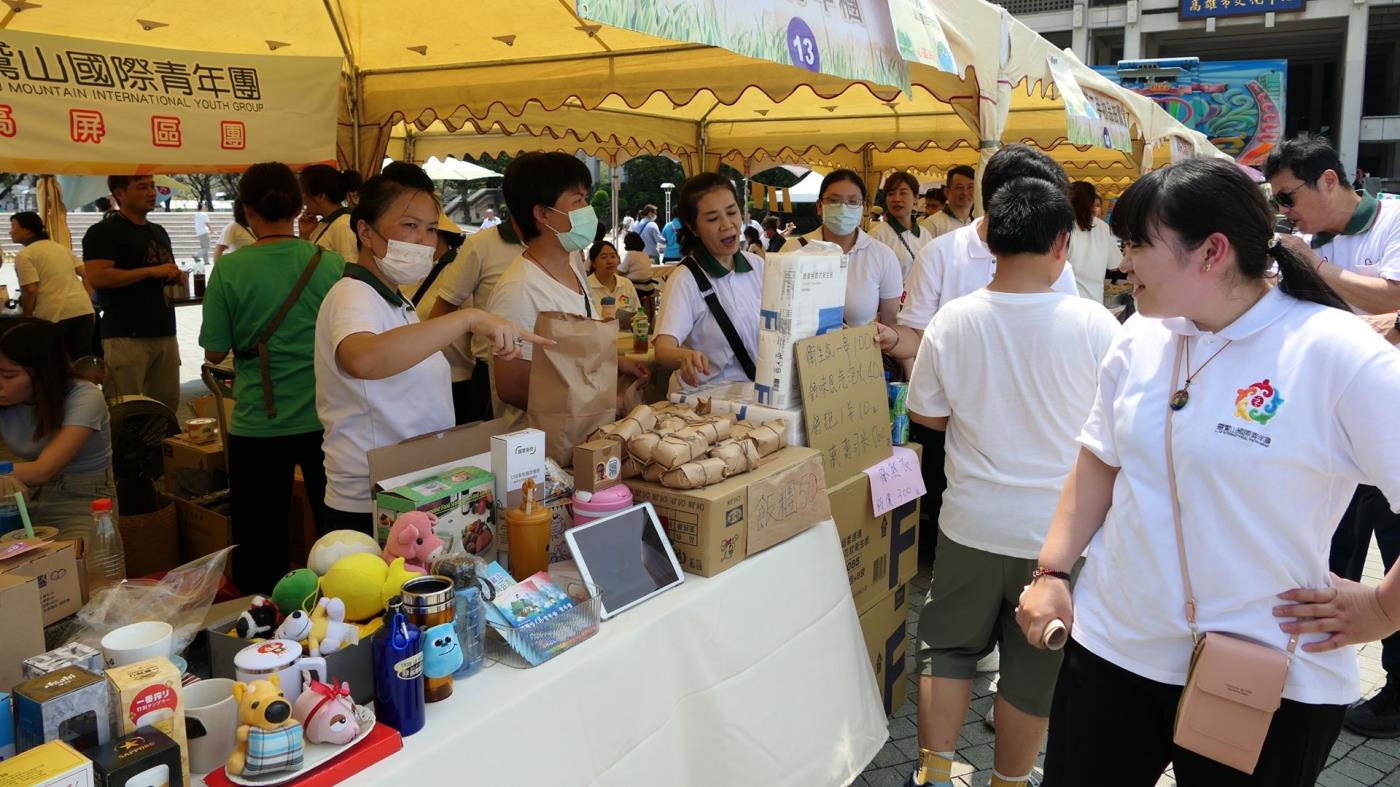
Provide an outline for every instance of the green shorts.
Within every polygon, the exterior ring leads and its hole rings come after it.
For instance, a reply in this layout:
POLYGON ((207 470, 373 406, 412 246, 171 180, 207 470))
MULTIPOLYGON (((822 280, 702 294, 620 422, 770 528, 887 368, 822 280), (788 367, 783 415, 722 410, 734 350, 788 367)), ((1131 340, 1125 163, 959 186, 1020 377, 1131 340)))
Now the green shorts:
POLYGON ((1000 676, 996 693, 1022 712, 1047 718, 1063 653, 1031 647, 1016 621, 1015 612, 1022 590, 1029 582, 1038 561, 995 554, 959 544, 940 531, 932 581, 918 624, 918 645, 916 657, 920 675, 965 680, 974 678, 976 663, 1000 644, 1000 676))

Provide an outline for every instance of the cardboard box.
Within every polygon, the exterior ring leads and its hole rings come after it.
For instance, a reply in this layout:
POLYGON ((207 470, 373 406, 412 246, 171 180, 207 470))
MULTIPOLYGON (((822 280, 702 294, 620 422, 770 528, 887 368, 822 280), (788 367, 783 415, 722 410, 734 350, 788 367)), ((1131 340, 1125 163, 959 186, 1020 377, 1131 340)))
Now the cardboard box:
MULTIPOLYGON (((183 562, 192 561, 227 547, 233 543, 232 536, 229 493, 225 491, 195 500, 189 500, 177 497, 172 498, 175 505, 179 535, 180 556, 183 562)), ((225 564, 225 575, 231 577, 234 555, 230 554, 225 564)))
POLYGON ((615 485, 621 481, 622 445, 614 440, 597 440, 576 445, 573 454, 573 468, 576 490, 593 493, 615 485))
POLYGON ((0 761, 8 760, 16 755, 17 751, 12 696, 7 692, 0 692, 0 761))
POLYGON ((5 633, 0 639, 0 691, 8 692, 23 679, 22 661, 45 651, 44 625, 38 578, 0 574, 0 630, 5 633))
POLYGON ((910 586, 906 584, 883 596, 858 617, 887 716, 902 706, 907 692, 906 659, 909 634, 907 624, 910 586))
POLYGON ((227 488, 227 471, 223 444, 218 441, 200 444, 189 441, 180 436, 171 436, 162 441, 166 492, 179 497, 196 498, 227 488))
POLYGON ((17 750, 25 751, 49 741, 61 740, 81 750, 107 743, 113 738, 114 722, 108 684, 100 675, 78 667, 68 667, 28 680, 14 687, 17 750))
POLYGON ((496 516, 494 502, 494 480, 491 472, 478 466, 490 462, 465 458, 456 462, 382 481, 375 496, 376 518, 376 535, 380 545, 387 542, 393 522, 402 514, 413 511, 425 511, 437 517, 434 532, 445 542, 444 555, 464 553, 478 555, 495 551, 496 516))
POLYGON ((92 762, 62 741, 52 741, 0 763, 0 787, 93 787, 92 762))
POLYGON ((117 697, 118 736, 136 732, 139 727, 153 726, 176 741, 180 748, 181 758, 181 774, 184 782, 189 783, 189 767, 182 693, 182 679, 179 671, 168 659, 159 657, 106 670, 106 677, 117 697))
POLYGON ((538 429, 528 428, 523 430, 492 436, 490 443, 490 469, 495 477, 495 498, 499 507, 509 508, 519 504, 519 495, 511 499, 511 493, 520 491, 526 479, 533 479, 539 488, 545 481, 545 434, 538 429))
MULTIPOLYGON (((919 500, 911 501, 879 517, 874 516, 868 475, 860 473, 833 488, 829 494, 832 517, 836 523, 846 561, 851 589, 858 613, 863 612, 878 600, 912 579, 918 570, 919 500)), ((922 457, 922 446, 910 444, 910 448, 922 457)))
POLYGON ((819 454, 807 448, 788 447, 766 458, 757 469, 699 490, 678 490, 639 480, 627 481, 636 502, 651 502, 668 533, 682 568, 689 573, 710 577, 738 564, 743 558, 775 544, 830 517, 830 511, 819 454))
MULTIPOLYGON (((343 648, 325 656, 327 675, 319 676, 324 683, 332 678, 349 683, 354 701, 365 706, 373 702, 374 676, 371 641, 368 637, 361 640, 358 644, 343 648)), ((236 679, 235 657, 243 649, 256 643, 230 635, 242 609, 248 607, 245 599, 243 605, 227 619, 206 627, 210 672, 210 677, 236 679)))
POLYGON ((131 578, 136 578, 170 570, 180 565, 180 545, 177 508, 168 499, 163 507, 148 514, 118 516, 117 523, 123 541, 126 575, 131 578))
POLYGON ((177 743, 158 729, 148 726, 103 745, 85 750, 84 754, 94 761, 94 787, 119 787, 155 785, 170 787, 183 787, 184 783, 181 773, 180 749, 177 743))
POLYGON ((833 244, 809 243, 796 252, 772 254, 765 262, 760 308, 760 330, 757 349, 755 384, 756 403, 783 409, 802 405, 794 345, 799 340, 842 328, 848 266, 848 258, 833 244))
POLYGON ((102 653, 95 648, 80 642, 70 642, 60 647, 25 659, 22 665, 23 676, 27 680, 71 666, 77 666, 99 675, 106 669, 102 653))
POLYGON ((0 561, 0 574, 23 578, 36 578, 40 598, 43 625, 47 626, 77 612, 82 606, 82 595, 77 558, 80 542, 58 540, 0 561))
MULTIPOLYGON (((203 418, 218 418, 217 399, 213 394, 206 394, 193 399, 190 403, 196 417, 203 418)), ((223 401, 224 405, 224 424, 231 423, 235 401, 227 396, 223 401)))

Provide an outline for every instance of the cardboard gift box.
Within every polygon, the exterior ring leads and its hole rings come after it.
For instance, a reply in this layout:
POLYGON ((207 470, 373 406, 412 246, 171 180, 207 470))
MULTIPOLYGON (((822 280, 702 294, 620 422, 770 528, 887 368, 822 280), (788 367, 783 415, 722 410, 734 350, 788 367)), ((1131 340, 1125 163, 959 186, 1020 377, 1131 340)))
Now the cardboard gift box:
POLYGON ((901 585, 893 591, 884 595, 858 617, 887 716, 899 708, 905 700, 908 687, 906 671, 906 656, 909 639, 907 623, 910 585, 901 585))
POLYGON ((755 384, 756 401, 760 404, 781 409, 800 406, 802 401, 798 385, 795 342, 842 328, 849 259, 833 244, 812 242, 795 252, 770 254, 765 261, 760 308, 760 331, 757 349, 755 384))
POLYGON ((18 750, 25 751, 49 741, 61 740, 81 750, 108 742, 113 736, 114 723, 108 685, 101 676, 79 667, 68 667, 28 680, 15 687, 14 698, 16 717, 16 741, 18 750))
POLYGON ((152 726, 171 738, 178 744, 180 751, 180 774, 186 784, 189 780, 189 766, 182 689, 182 679, 179 671, 168 658, 156 658, 108 669, 106 675, 116 697, 118 736, 134 733, 141 727, 152 726))
POLYGON ((23 661, 45 651, 44 625, 38 578, 0 574, 0 630, 5 633, 0 639, 0 691, 7 692, 25 677, 22 666, 23 661))
POLYGON ((0 574, 23 578, 36 578, 42 612, 42 621, 45 626, 55 623, 77 612, 83 604, 78 557, 81 542, 60 540, 41 544, 35 548, 14 554, 0 561, 0 574))
POLYGON ((162 441, 166 490, 175 496, 191 498, 210 494, 228 487, 226 461, 222 442, 196 443, 179 436, 171 436, 162 441))
MULTIPOLYGON (((858 612, 863 612, 876 602, 913 578, 918 569, 919 499, 901 505, 879 517, 874 516, 869 477, 863 471, 830 489, 830 502, 832 517, 836 523, 846 561, 852 593, 858 612)), ((910 444, 916 455, 922 457, 922 446, 910 444)))
POLYGON ((790 446, 767 457, 757 469, 707 487, 682 491, 639 480, 628 480, 636 503, 651 502, 668 533, 682 569, 690 573, 709 577, 740 563, 744 558, 788 538, 830 517, 830 510, 819 453, 810 449, 790 446))
POLYGON ((600 491, 621 482, 621 465, 623 457, 622 445, 618 441, 605 439, 581 443, 573 449, 573 470, 576 490, 591 493, 600 491))
POLYGON ((0 787, 92 787, 94 783, 92 762, 69 745, 60 741, 51 741, 14 757, 0 762, 0 787))
POLYGON ((445 543, 444 554, 482 554, 495 549, 494 540, 495 523, 494 484, 492 473, 478 466, 490 462, 465 458, 441 466, 417 471, 382 481, 375 496, 377 541, 382 544, 387 542, 393 522, 402 514, 413 511, 425 511, 437 517, 434 533, 445 543))
POLYGON ((166 787, 183 787, 185 781, 182 775, 180 746, 157 728, 148 726, 97 747, 88 749, 83 753, 93 761, 95 787, 145 787, 149 785, 162 785, 166 787))

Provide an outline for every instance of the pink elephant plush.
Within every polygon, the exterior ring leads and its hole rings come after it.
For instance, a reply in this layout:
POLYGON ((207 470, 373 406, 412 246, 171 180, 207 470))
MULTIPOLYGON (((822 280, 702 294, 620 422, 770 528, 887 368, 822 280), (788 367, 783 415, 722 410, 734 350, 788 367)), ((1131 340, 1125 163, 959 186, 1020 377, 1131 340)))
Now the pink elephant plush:
POLYGON ((342 745, 354 740, 361 732, 350 694, 349 684, 345 682, 326 684, 311 678, 309 673, 304 673, 304 687, 292 710, 293 718, 301 724, 308 742, 342 745))
POLYGON ((427 574, 433 561, 445 551, 446 544, 433 532, 438 518, 426 512, 414 511, 400 515, 393 524, 383 551, 383 559, 390 564, 398 557, 405 557, 405 568, 427 574))

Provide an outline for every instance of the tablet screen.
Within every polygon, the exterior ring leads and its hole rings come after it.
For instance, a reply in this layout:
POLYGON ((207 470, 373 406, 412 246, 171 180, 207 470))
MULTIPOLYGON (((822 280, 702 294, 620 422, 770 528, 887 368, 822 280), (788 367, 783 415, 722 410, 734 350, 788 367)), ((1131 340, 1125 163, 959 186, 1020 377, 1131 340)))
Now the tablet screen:
POLYGON ((608 613, 616 612, 661 590, 682 582, 670 549, 654 520, 648 506, 642 505, 568 531, 573 542, 575 559, 585 568, 590 579, 601 590, 603 605, 608 613))

